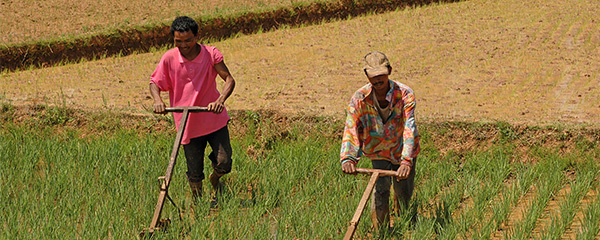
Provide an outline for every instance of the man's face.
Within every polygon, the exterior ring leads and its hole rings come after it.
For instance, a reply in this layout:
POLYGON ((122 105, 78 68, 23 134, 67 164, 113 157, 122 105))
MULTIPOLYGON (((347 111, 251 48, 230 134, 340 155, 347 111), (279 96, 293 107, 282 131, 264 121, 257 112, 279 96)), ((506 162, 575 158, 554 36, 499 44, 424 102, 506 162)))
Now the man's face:
POLYGON ((389 75, 385 74, 383 75, 381 75, 373 77, 368 77, 369 81, 372 85, 374 89, 381 91, 388 91, 389 89, 389 83, 388 78, 389 80, 389 75))
POLYGON ((196 36, 190 31, 183 32, 175 31, 174 34, 174 38, 175 46, 178 48, 182 55, 186 56, 192 53, 193 49, 197 42, 197 36, 196 36))

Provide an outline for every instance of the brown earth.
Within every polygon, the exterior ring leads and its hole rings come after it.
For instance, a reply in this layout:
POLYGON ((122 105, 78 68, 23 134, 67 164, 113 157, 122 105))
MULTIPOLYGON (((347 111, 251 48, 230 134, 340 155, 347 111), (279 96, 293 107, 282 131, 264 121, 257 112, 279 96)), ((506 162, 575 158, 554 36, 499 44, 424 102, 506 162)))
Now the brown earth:
MULTIPOLYGON (((230 110, 273 110, 288 114, 322 115, 343 118, 345 108, 352 92, 368 82, 361 72, 361 59, 368 51, 379 50, 388 54, 394 68, 391 78, 404 83, 413 88, 417 97, 417 121, 478 121, 483 122, 506 121, 512 124, 540 125, 573 124, 579 128, 598 128, 600 109, 600 56, 599 5, 592 1, 492 1, 480 0, 433 5, 299 28, 288 28, 211 43, 224 53, 226 62, 238 82, 233 95, 226 103, 230 110)), ((85 109, 109 109, 147 115, 150 103, 147 82, 163 51, 120 57, 69 65, 1 74, 0 100, 17 105, 56 104, 85 109)))

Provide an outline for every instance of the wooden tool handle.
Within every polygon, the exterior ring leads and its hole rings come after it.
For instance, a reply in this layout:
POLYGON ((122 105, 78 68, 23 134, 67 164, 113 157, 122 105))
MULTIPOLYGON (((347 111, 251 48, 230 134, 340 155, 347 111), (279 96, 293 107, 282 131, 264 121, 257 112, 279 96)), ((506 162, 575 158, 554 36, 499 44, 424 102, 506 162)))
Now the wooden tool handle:
MULTIPOLYGON (((374 188, 376 182, 380 175, 380 172, 374 171, 369 181, 357 208, 348 228, 346 233, 343 239, 346 240, 350 240, 352 239, 358 225, 363 212, 374 188)), ((371 168, 367 170, 372 170, 371 168)))
POLYGON ((372 174, 376 172, 379 173, 379 176, 397 176, 397 172, 395 171, 388 170, 374 169, 360 168, 356 168, 356 170, 358 173, 365 174, 372 174))
POLYGON ((190 106, 188 107, 169 107, 165 108, 165 111, 168 112, 182 112, 186 109, 190 112, 207 112, 209 108, 205 107, 194 106, 190 106))

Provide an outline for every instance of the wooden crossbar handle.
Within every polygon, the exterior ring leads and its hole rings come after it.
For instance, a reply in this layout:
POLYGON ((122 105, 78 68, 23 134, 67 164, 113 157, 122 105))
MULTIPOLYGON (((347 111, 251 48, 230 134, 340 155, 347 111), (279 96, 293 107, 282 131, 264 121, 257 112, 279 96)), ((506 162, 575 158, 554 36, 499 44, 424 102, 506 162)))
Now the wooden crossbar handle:
POLYGON ((360 168, 356 168, 356 170, 358 173, 365 174, 372 174, 376 172, 379 173, 379 176, 397 176, 397 172, 395 171, 388 170, 374 169, 360 168))
POLYGON ((165 111, 168 112, 182 112, 186 109, 190 112, 207 112, 209 108, 205 107, 194 106, 190 106, 188 107, 169 107, 165 108, 165 111))

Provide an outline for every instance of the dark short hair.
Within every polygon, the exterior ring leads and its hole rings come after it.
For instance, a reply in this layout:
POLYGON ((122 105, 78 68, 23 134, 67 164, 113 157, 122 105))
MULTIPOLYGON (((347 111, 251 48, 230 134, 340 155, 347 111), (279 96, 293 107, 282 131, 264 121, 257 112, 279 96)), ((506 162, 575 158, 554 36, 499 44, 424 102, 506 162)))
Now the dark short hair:
POLYGON ((193 19, 189 17, 185 16, 180 16, 175 19, 172 24, 170 29, 171 35, 175 35, 174 34, 175 31, 182 32, 192 31, 193 34, 197 36, 199 27, 196 21, 193 19))

